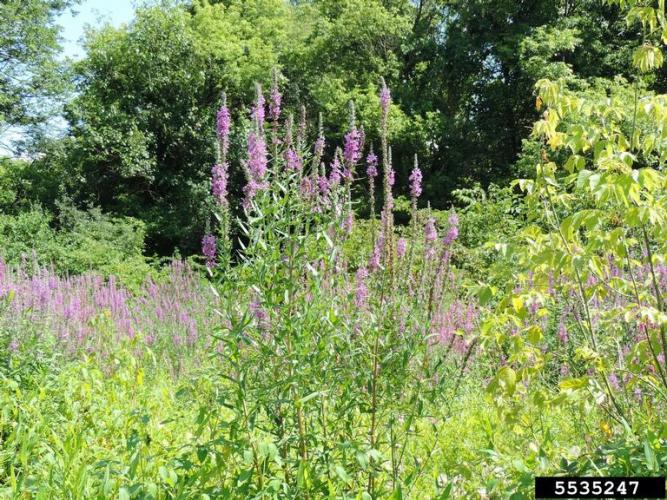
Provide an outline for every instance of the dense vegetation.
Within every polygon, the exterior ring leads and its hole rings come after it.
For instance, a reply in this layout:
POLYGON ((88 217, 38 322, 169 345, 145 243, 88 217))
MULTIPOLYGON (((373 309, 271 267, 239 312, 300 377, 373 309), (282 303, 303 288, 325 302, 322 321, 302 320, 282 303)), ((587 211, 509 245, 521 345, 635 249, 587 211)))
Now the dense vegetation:
POLYGON ((73 498, 531 498, 536 475, 660 475, 667 471, 667 146, 667 102, 661 45, 667 41, 663 1, 646 0, 516 1, 193 1, 140 7, 131 25, 88 32, 85 59, 68 65, 53 59, 58 36, 53 17, 72 2, 32 0, 2 3, 0 68, 0 127, 22 127, 18 156, 0 161, 0 497, 73 498), (69 127, 64 135, 47 134, 46 119, 60 105, 69 127))

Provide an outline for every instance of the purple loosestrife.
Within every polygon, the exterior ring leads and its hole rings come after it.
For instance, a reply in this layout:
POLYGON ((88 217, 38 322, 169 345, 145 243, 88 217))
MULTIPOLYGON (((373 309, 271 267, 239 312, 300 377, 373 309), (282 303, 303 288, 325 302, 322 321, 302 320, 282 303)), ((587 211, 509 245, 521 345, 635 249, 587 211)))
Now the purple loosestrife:
POLYGON ((383 78, 381 84, 381 88, 379 96, 383 119, 385 119, 385 121, 388 114, 391 101, 391 95, 390 90, 387 86, 383 78))
POLYGON ((324 135, 323 124, 323 117, 321 112, 318 116, 318 136, 315 142, 313 149, 312 167, 313 171, 317 171, 319 169, 324 152, 326 143, 324 135))
POLYGON ((379 270, 381 266, 382 254, 384 248, 384 244, 385 240, 383 232, 380 232, 377 239, 373 250, 371 255, 369 259, 368 267, 371 271, 375 271, 379 270))
POLYGON ((391 227, 391 221, 390 213, 393 208, 393 201, 391 189, 394 182, 394 174, 391 159, 391 150, 388 145, 388 115, 390 99, 390 93, 383 78, 381 81, 380 99, 381 109, 381 125, 380 130, 383 160, 385 205, 384 210, 387 216, 387 222, 391 227))
POLYGON ((260 180, 264 178, 266 174, 268 164, 266 143, 262 134, 253 131, 249 134, 247 147, 248 157, 247 165, 251 177, 256 180, 260 180))
POLYGON ((245 208, 248 209, 252 200, 258 191, 267 189, 268 185, 265 181, 268 163, 266 142, 262 133, 255 131, 251 131, 248 137, 247 156, 246 169, 247 183, 244 189, 245 198, 243 203, 245 208))
POLYGON ((226 156, 229 146, 229 137, 231 126, 231 115, 226 105, 226 98, 223 92, 222 105, 217 114, 216 130, 219 142, 219 146, 222 162, 226 161, 226 156))
POLYGON ((358 309, 363 309, 366 307, 369 293, 366 281, 369 275, 368 271, 365 267, 360 267, 356 273, 356 289, 355 304, 358 309))
POLYGON ((323 136, 319 136, 316 141, 314 145, 314 156, 318 161, 321 159, 324 152, 325 146, 325 139, 323 136))
POLYGON ((259 300, 253 300, 249 305, 250 311, 255 318, 257 322, 258 327, 262 332, 266 333, 270 328, 270 320, 269 316, 267 312, 262 306, 259 300))
POLYGON ((371 147, 371 150, 368 155, 366 160, 367 164, 367 168, 366 172, 368 177, 372 179, 378 176, 378 172, 377 168, 378 164, 378 158, 375 154, 371 147))
POLYGON ((616 391, 620 390, 621 386, 618 378, 616 374, 615 373, 611 373, 608 378, 608 380, 612 388, 616 391))
POLYGON ((302 149, 306 139, 307 127, 307 119, 306 108, 302 105, 300 108, 300 114, 299 123, 297 131, 297 145, 298 149, 302 149))
POLYGON ((160 339, 171 339, 171 333, 178 336, 186 326, 190 341, 197 338, 198 329, 206 325, 209 306, 201 292, 199 278, 192 270, 179 261, 173 261, 168 274, 159 285, 149 279, 143 284, 141 293, 133 296, 112 278, 107 281, 98 276, 88 275, 60 278, 52 269, 35 267, 29 275, 21 269, 7 272, 6 287, 16 291, 16 299, 11 303, 12 315, 0 319, 1 324, 18 320, 22 321, 29 315, 31 322, 39 326, 42 331, 52 333, 57 342, 56 347, 73 353, 82 348, 90 353, 96 351, 98 355, 105 356, 98 348, 104 345, 99 330, 90 322, 102 313, 113 330, 115 340, 125 337, 132 339, 137 331, 154 332, 142 340, 148 345, 160 339), (180 320, 184 317, 189 318, 186 325, 180 320))
MULTIPOLYGON (((436 249, 434 243, 438 237, 437 230, 435 224, 435 220, 433 217, 429 217, 426 222, 424 229, 425 255, 426 259, 430 259, 434 257, 436 253, 436 249)), ((442 263, 441 263, 438 270, 438 274, 441 267, 442 267, 442 263)))
POLYGON ((398 258, 402 258, 406 253, 407 247, 407 242, 405 238, 399 238, 396 245, 397 249, 396 250, 397 256, 398 258))
POLYGON ((206 259, 206 266, 211 270, 215 265, 215 261, 217 249, 217 245, 215 236, 211 234, 206 234, 202 240, 202 252, 206 259))
POLYGON ((228 202, 227 197, 228 193, 227 189, 228 183, 228 167, 226 163, 224 164, 216 164, 212 167, 211 178, 212 194, 220 207, 228 207, 228 202))
POLYGON ((256 100, 251 111, 251 116, 253 120, 256 124, 259 129, 263 130, 264 123, 265 119, 265 99, 262 92, 261 86, 257 83, 257 95, 256 100))
POLYGON ((363 132, 358 129, 356 125, 356 115, 354 103, 353 101, 349 101, 349 128, 347 133, 344 138, 343 158, 345 165, 351 170, 361 157, 361 151, 363 144, 363 132))
POLYGON ((344 150, 344 154, 343 154, 346 165, 351 170, 361 157, 361 146, 362 134, 357 128, 353 128, 345 135, 344 150))
POLYGON ((416 201, 422 193, 422 175, 421 171, 418 167, 414 167, 409 177, 410 185, 410 193, 412 198, 416 201))
MULTIPOLYGON (((375 220, 375 179, 378 175, 378 171, 377 167, 378 163, 378 159, 373 151, 372 144, 371 149, 366 159, 367 165, 366 173, 367 173, 369 185, 370 212, 371 220, 375 220)), ((373 235, 375 229, 373 225, 373 235)))
POLYGON ((437 231, 435 225, 435 219, 430 216, 425 225, 424 238, 427 243, 433 243, 438 238, 437 231))
POLYGON ((328 196, 329 190, 329 181, 326 176, 318 176, 317 181, 318 186, 319 190, 321 196, 324 197, 328 196))
POLYGON ((300 157, 296 151, 291 147, 286 150, 284 154, 285 164, 287 169, 293 171, 301 171, 302 167, 302 161, 300 157))
POLYGON ((335 187, 339 185, 342 178, 342 174, 341 169, 340 162, 338 158, 338 154, 336 154, 332 162, 331 167, 331 171, 329 175, 329 183, 330 187, 335 187))
POLYGON ((446 247, 450 245, 458 238, 459 232, 458 225, 459 221, 456 213, 451 213, 448 218, 449 227, 447 233, 443 239, 443 243, 446 247))
POLYGON ((279 120, 281 110, 282 96, 280 92, 278 86, 277 77, 277 73, 275 70, 270 91, 270 96, 269 115, 271 120, 275 122, 279 120))

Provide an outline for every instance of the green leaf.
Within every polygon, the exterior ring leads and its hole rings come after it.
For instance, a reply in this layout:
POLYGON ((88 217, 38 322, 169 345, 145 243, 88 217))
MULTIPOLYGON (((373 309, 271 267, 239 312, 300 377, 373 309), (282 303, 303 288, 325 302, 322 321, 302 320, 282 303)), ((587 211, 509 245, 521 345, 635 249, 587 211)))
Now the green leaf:
POLYGON ((505 366, 500 369, 497 375, 497 379, 501 388, 505 391, 510 395, 511 395, 515 392, 517 375, 515 371, 509 366, 505 366))

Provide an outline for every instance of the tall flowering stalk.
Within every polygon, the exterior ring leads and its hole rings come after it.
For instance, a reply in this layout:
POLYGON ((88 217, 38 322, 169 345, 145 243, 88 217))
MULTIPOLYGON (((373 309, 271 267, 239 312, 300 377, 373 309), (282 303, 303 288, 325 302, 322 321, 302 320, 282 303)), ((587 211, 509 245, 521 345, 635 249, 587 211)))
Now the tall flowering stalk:
MULTIPOLYGON (((226 266, 229 262, 231 250, 230 231, 230 222, 231 218, 229 210, 228 193, 228 175, 229 167, 227 159, 231 126, 231 114, 228 107, 225 93, 222 92, 221 105, 216 116, 217 152, 217 161, 211 169, 211 193, 214 199, 215 205, 214 215, 218 220, 218 245, 220 249, 220 263, 226 266)), ((207 268, 212 269, 212 260, 207 256, 207 268)))
POLYGON ((262 88, 260 84, 256 84, 256 99, 251 110, 251 118, 260 133, 263 133, 264 129, 265 118, 266 108, 266 102, 263 93, 262 88))
POLYGON ((216 263, 217 245, 216 239, 214 235, 210 234, 206 234, 202 240, 202 252, 206 259, 206 265, 210 270, 214 267, 216 263))
POLYGON ((369 292, 366 280, 367 280, 369 275, 368 270, 364 267, 362 267, 357 270, 356 275, 356 287, 355 304, 358 309, 362 309, 366 308, 368 299, 368 294, 369 292))
POLYGON ((458 237, 458 225, 459 221, 456 212, 451 212, 448 218, 448 228, 446 233, 442 240, 442 245, 440 257, 436 270, 434 274, 429 292, 429 299, 428 303, 429 319, 432 314, 433 310, 440 301, 442 294, 445 281, 449 272, 449 267, 451 255, 451 245, 458 237))
POLYGON ((378 159, 373 150, 372 145, 370 151, 366 159, 367 167, 366 172, 368 179, 369 187, 370 209, 370 213, 371 219, 375 219, 375 179, 378 175, 378 171, 377 169, 378 163, 378 159))
POLYGON ((226 95, 223 91, 221 101, 221 106, 217 113, 216 129, 218 140, 219 161, 224 164, 227 160, 227 155, 229 147, 229 136, 231 128, 231 115, 227 105, 226 95))
POLYGON ((374 153, 372 145, 366 159, 367 168, 366 172, 368 180, 369 190, 370 215, 371 223, 372 241, 375 245, 376 232, 375 219, 375 179, 378 175, 378 159, 376 154, 374 153))
POLYGON ((417 202, 422 192, 422 173, 418 165, 418 159, 416 154, 414 160, 414 166, 410 176, 409 177, 413 219, 417 218, 416 217, 417 209, 417 202))
POLYGON ((282 95, 279 89, 278 82, 278 74, 277 70, 273 70, 273 75, 272 82, 270 90, 270 94, 269 115, 270 119, 273 123, 277 123, 280 117, 282 100, 282 95))
POLYGON ((353 181, 357 162, 361 159, 364 139, 363 129, 358 129, 356 125, 356 114, 354 104, 351 100, 349 106, 350 113, 349 122, 349 129, 344 138, 344 147, 343 152, 344 168, 342 173, 346 188, 346 211, 344 226, 347 233, 351 232, 353 220, 353 215, 351 187, 353 181))
POLYGON ((322 158, 325 150, 326 142, 324 135, 323 124, 323 118, 320 112, 318 119, 318 136, 313 147, 313 151, 312 170, 318 173, 321 177, 325 175, 324 171, 319 171, 322 165, 322 158))
POLYGON ((383 162, 383 173, 384 203, 381 217, 383 224, 382 230, 385 236, 385 247, 384 251, 387 267, 392 277, 393 275, 393 233, 394 229, 393 210, 393 198, 392 187, 395 181, 395 173, 392 166, 391 155, 391 149, 388 144, 388 127, 389 111, 391 99, 390 91, 383 78, 381 80, 380 100, 381 112, 380 133, 383 162))
POLYGON ((258 192, 268 188, 268 184, 266 180, 268 165, 268 155, 266 142, 264 134, 265 101, 262 92, 261 88, 258 83, 257 88, 257 97, 251 112, 251 118, 253 119, 254 125, 247 138, 247 157, 244 166, 244 170, 247 182, 244 188, 245 199, 243 205, 246 210, 249 210, 253 199, 258 192))

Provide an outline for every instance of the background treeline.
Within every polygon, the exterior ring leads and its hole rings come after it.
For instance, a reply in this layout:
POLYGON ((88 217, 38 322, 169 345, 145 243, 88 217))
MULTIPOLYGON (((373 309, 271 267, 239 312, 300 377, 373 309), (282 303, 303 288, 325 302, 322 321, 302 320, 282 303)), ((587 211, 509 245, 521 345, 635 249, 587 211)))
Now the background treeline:
MULTIPOLYGON (((311 117, 322 113, 326 135, 341 138, 347 126, 346 102, 353 99, 368 142, 378 144, 376 90, 380 76, 385 78, 394 95, 390 136, 393 145, 398 189, 405 192, 415 150, 426 176, 425 196, 435 208, 445 208, 456 201, 451 192, 461 187, 502 185, 532 169, 540 147, 528 138, 531 125, 539 116, 539 103, 535 103, 534 82, 541 78, 564 78, 580 89, 607 87, 631 78, 632 52, 639 42, 639 26, 628 27, 618 8, 599 0, 313 0, 309 1, 251 0, 164 2, 139 7, 133 22, 120 28, 107 27, 87 32, 84 58, 68 66, 57 62, 58 46, 55 16, 73 2, 48 0, 9 1, 2 4, 1 27, 0 126, 21 126, 27 132, 20 147, 30 160, 2 160, 0 167, 0 235, 6 254, 19 255, 39 231, 51 231, 50 238, 55 241, 59 230, 83 234, 75 248, 83 260, 70 257, 63 266, 76 272, 81 266, 100 267, 87 256, 112 252, 97 248, 107 242, 110 250, 130 241, 130 253, 119 252, 118 262, 127 262, 128 255, 189 255, 197 252, 210 215, 210 169, 215 159, 214 115, 222 90, 228 94, 235 124, 234 141, 240 141, 255 82, 268 86, 273 68, 279 69, 288 107, 297 117, 302 103, 311 117), (68 129, 55 139, 44 131, 45 117, 58 113, 59 101, 68 129), (31 76, 18 85, 8 70, 31 76), (121 227, 117 231, 99 230, 104 225, 121 227)), ((646 83, 654 90, 666 91, 664 72, 646 83)), ((238 189, 242 179, 237 167, 232 189, 238 189)))

